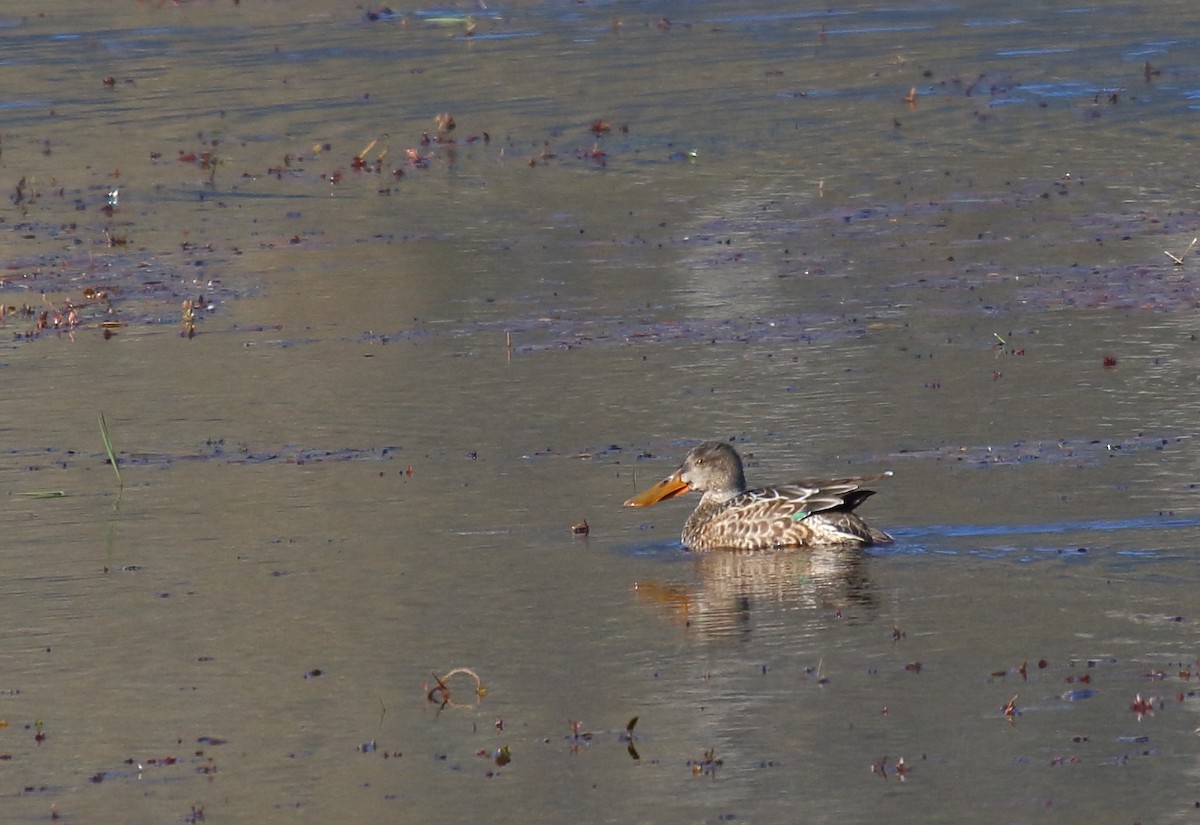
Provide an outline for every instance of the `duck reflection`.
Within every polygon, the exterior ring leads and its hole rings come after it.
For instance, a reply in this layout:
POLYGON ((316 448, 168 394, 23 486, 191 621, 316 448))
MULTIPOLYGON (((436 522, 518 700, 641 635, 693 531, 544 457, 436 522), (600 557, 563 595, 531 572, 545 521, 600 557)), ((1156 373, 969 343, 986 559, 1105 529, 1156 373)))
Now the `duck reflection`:
POLYGON ((706 636, 719 637, 749 637, 756 628, 782 621, 785 614, 795 611, 820 611, 836 613, 851 621, 870 618, 878 607, 866 571, 866 556, 861 552, 835 548, 809 551, 728 551, 698 554, 695 558, 696 581, 688 584, 666 584, 654 581, 639 581, 634 584, 638 599, 661 606, 663 614, 706 636))

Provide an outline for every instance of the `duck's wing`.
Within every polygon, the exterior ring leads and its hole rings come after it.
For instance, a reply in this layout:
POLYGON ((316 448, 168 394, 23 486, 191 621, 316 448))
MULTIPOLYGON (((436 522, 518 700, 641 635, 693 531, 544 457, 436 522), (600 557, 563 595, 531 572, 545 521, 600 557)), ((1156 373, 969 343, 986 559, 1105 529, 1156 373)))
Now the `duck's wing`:
POLYGON ((796 522, 814 513, 830 510, 852 511, 876 491, 863 489, 863 485, 875 482, 892 475, 891 470, 877 475, 831 479, 807 479, 780 485, 748 491, 744 495, 764 502, 770 501, 779 514, 787 514, 796 522))

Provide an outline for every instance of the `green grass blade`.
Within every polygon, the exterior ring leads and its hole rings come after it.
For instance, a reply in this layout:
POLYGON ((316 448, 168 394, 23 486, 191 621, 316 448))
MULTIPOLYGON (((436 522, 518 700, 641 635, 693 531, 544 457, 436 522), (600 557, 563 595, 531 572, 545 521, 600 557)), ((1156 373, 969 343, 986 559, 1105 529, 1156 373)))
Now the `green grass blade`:
POLYGON ((67 497, 66 491, 30 491, 28 492, 22 492, 17 494, 23 497, 35 499, 45 499, 67 497))
POLYGON ((99 416, 99 425, 105 449, 109 460, 118 480, 119 489, 123 489, 123 484, 116 456, 111 441, 104 414, 101 412, 99 416))

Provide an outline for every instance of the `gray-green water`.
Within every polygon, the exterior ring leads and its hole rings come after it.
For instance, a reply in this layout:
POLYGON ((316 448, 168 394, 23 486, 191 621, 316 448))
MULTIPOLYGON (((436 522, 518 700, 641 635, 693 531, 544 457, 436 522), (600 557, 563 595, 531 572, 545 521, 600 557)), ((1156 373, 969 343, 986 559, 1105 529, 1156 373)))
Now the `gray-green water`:
POLYGON ((1187 2, 1050 8, 1031 3, 796 8, 785 3, 539 4, 396 9, 399 19, 371 21, 353 3, 10 3, 0 14, 0 230, 4 258, 0 414, 5 575, 0 581, 0 785, 5 821, 98 823, 207 821, 960 822, 1192 821, 1197 803, 1197 372, 1197 185, 1198 15, 1187 2), (736 438, 752 482, 894 469, 863 512, 899 541, 865 554, 688 555, 677 548, 686 502, 629 512, 619 505, 633 490, 667 474, 696 439, 736 438), (433 678, 472 667, 488 690, 459 675, 446 709, 426 700, 433 678), (103 411, 122 462, 120 495, 96 426, 103 411), (37 330, 37 315, 72 304, 78 328, 37 330), (181 300, 203 297, 194 339, 181 337, 181 300), (457 124, 438 144, 434 117, 446 111, 457 124), (636 760, 620 736, 634 715, 636 760))

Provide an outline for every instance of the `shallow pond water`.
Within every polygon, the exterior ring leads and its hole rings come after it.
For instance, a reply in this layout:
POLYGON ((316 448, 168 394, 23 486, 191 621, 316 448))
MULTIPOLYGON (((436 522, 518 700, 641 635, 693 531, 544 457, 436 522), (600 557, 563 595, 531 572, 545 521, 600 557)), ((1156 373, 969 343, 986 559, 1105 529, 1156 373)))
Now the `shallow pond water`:
POLYGON ((9 3, 0 14, 0 188, 4 188, 0 426, 6 574, 0 582, 0 789, 7 822, 29 822, 430 820, 975 822, 1190 821, 1195 817, 1198 744, 1196 423, 1200 400, 1196 265, 1198 48, 1191 5, 1102 2, 1067 9, 976 3, 798 10, 786 3, 524 4, 392 8, 328 2, 9 3), (862 511, 898 541, 862 554, 689 555, 678 548, 685 502, 632 512, 620 504, 704 438, 734 439, 752 482, 894 470, 862 511), (120 462, 120 487, 101 442, 102 412, 120 462))

